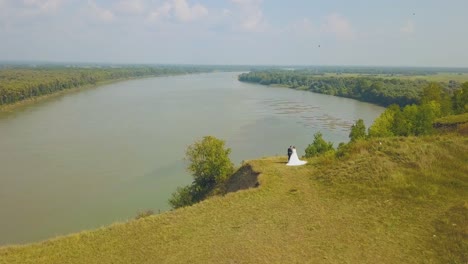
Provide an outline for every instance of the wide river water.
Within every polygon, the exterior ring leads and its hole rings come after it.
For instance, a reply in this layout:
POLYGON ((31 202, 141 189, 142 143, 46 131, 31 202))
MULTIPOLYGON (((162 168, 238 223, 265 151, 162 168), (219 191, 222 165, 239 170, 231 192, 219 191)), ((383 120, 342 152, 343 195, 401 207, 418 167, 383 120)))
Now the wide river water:
POLYGON ((210 73, 204 74, 151 78, 127 81, 84 90, 47 100, 17 109, 13 112, 0 114, 0 245, 33 242, 86 229, 95 228, 135 217, 139 211, 150 209, 156 212, 170 209, 167 200, 176 188, 191 183, 191 176, 185 171, 184 154, 187 146, 206 135, 212 135, 224 140, 232 150, 231 158, 237 166, 243 160, 276 155, 286 156, 288 145, 296 145, 299 156, 304 155, 304 150, 313 140, 313 134, 318 131, 322 132, 326 140, 335 142, 335 146, 340 142, 347 142, 351 125, 358 119, 363 118, 367 127, 384 109, 378 106, 353 100, 291 89, 242 83, 237 80, 238 73, 210 73))

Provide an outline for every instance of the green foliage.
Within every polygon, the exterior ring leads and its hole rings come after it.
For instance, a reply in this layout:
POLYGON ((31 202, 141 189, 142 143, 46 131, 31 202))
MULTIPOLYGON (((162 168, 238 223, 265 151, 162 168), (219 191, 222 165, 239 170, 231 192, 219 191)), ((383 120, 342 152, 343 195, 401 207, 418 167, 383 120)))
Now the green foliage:
POLYGON ((359 119, 356 123, 352 125, 351 131, 349 135, 351 142, 353 142, 360 139, 365 139, 366 137, 366 128, 363 120, 361 119, 359 119))
POLYGON ((395 114, 399 112, 401 108, 397 105, 393 105, 389 107, 376 119, 375 119, 373 124, 369 127, 369 131, 368 132, 370 137, 389 137, 394 135, 392 131, 392 127, 394 123, 395 114))
POLYGON ((468 111, 468 82, 466 82, 462 84, 461 89, 454 91, 454 94, 452 98, 453 109, 454 113, 458 114, 467 113, 468 111))
POLYGON ((200 141, 198 141, 188 147, 186 151, 186 158, 189 162, 188 169, 192 174, 196 183, 201 186, 212 186, 212 185, 223 181, 230 175, 231 175, 234 169, 233 165, 229 158, 231 150, 230 148, 225 148, 225 142, 212 136, 206 136, 200 141))
POLYGON ((463 114, 457 115, 453 115, 447 116, 440 118, 436 119, 435 122, 441 125, 454 125, 459 124, 468 123, 468 112, 463 114))
POLYGON ((432 101, 439 102, 441 101, 442 87, 438 84, 433 82, 428 85, 424 87, 422 92, 421 101, 423 103, 427 103, 432 101))
POLYGON ((230 148, 225 148, 225 142, 212 136, 206 136, 201 140, 196 142, 188 147, 186 151, 186 158, 189 163, 187 169, 191 172, 194 179, 191 185, 177 190, 169 201, 172 207, 177 208, 193 204, 202 200, 217 186, 225 181, 234 171, 234 167, 229 157, 231 150, 230 148))
POLYGON ((173 194, 172 192, 172 196, 169 200, 169 204, 170 204, 172 208, 178 208, 188 206, 193 204, 197 201, 194 200, 192 189, 192 185, 187 185, 189 186, 182 187, 178 187, 176 191, 173 194))
POLYGON ((308 90, 313 92, 351 98, 384 106, 396 104, 402 107, 413 104, 422 103, 427 103, 434 101, 440 104, 441 116, 457 113, 468 112, 468 81, 461 85, 458 81, 466 79, 458 79, 453 75, 448 75, 443 78, 434 78, 435 73, 423 72, 396 71, 396 72, 388 70, 376 73, 371 69, 362 70, 352 69, 346 70, 341 68, 340 71, 347 72, 353 72, 358 74, 343 74, 336 72, 332 75, 329 71, 338 69, 317 69, 317 71, 303 70, 286 71, 282 70, 254 71, 242 74, 238 77, 240 81, 256 83, 267 85, 274 84, 302 90, 308 90), (415 74, 421 74, 416 78, 408 78, 415 74), (439 81, 437 82, 430 82, 426 80, 439 81))
POLYGON ((238 76, 240 81, 257 83, 267 85, 273 84, 285 86, 293 88, 301 87, 313 92, 351 98, 384 106, 388 106, 392 104, 396 104, 403 106, 410 104, 417 103, 420 98, 420 94, 423 88, 429 82, 422 80, 407 80, 394 78, 389 79, 365 76, 329 76, 322 74, 315 74, 309 71, 257 71, 255 72, 245 73, 238 76))
POLYGON ((314 134, 314 139, 313 143, 308 145, 308 146, 305 150, 305 157, 314 157, 324 153, 328 151, 333 150, 333 143, 331 142, 327 142, 323 139, 322 134, 321 132, 318 132, 314 134))
POLYGON ((418 105, 409 105, 401 109, 394 109, 395 112, 393 122, 391 129, 392 133, 397 136, 408 136, 414 134, 414 129, 418 111, 418 105))
POLYGON ((349 144, 348 144, 341 142, 339 144, 335 153, 335 156, 338 158, 344 158, 348 156, 349 154, 349 148, 350 150, 349 144))
POLYGON ((422 104, 419 108, 414 121, 413 123, 414 125, 413 134, 416 135, 425 135, 430 134, 433 130, 432 124, 433 124, 435 119, 439 116, 438 114, 440 111, 440 106, 433 102, 426 104, 422 104))
POLYGON ((392 106, 388 108, 375 120, 373 125, 369 129, 369 137, 411 136, 426 135, 433 133, 434 129, 433 127, 437 118, 449 115, 453 112, 458 112, 462 111, 464 88, 468 93, 468 83, 464 83, 461 89, 454 91, 454 95, 451 99, 447 91, 444 91, 440 85, 435 83, 431 83, 425 87, 422 92, 421 101, 420 105, 413 104, 407 105, 402 109, 397 106, 392 106))
POLYGON ((393 107, 386 109, 382 115, 376 119, 373 125, 369 129, 369 137, 381 137, 423 135, 431 134, 433 131, 433 124, 435 120, 440 114, 440 105, 431 100, 429 103, 425 103, 419 106, 417 105, 407 105, 402 110, 398 107, 393 107))
POLYGON ((85 68, 73 67, 57 67, 17 68, 13 67, 0 69, 0 105, 10 104, 30 98, 54 93, 63 90, 71 89, 87 85, 94 85, 100 82, 122 79, 143 77, 146 76, 158 76, 172 74, 179 74, 201 72, 210 70, 209 68, 182 66, 177 67, 171 66, 156 66, 152 67, 136 66, 129 66, 125 67, 89 67, 85 68))
POLYGON ((433 113, 437 114, 437 117, 444 116, 448 115, 452 113, 452 102, 450 96, 447 92, 443 90, 440 84, 434 83, 430 83, 428 86, 424 87, 423 92, 421 98, 421 104, 430 104, 433 109, 433 113))

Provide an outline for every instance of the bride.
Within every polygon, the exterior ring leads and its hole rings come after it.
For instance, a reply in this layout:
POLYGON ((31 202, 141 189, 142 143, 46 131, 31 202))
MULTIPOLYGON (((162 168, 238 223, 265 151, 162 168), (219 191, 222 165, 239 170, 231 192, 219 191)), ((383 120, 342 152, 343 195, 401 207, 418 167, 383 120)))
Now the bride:
POLYGON ((305 161, 299 160, 295 146, 294 146, 292 150, 292 154, 287 164, 285 165, 290 166, 296 166, 303 165, 307 163, 307 161, 305 161))

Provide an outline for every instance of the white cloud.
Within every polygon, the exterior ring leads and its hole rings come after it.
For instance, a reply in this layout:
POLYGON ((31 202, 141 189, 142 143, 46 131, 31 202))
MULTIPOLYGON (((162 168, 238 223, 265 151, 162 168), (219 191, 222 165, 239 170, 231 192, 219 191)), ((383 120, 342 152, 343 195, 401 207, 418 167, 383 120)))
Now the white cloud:
POLYGON ((191 5, 185 0, 171 0, 165 2, 160 6, 155 9, 148 15, 147 20, 154 22, 163 19, 174 18, 179 21, 186 22, 193 21, 199 19, 208 15, 208 9, 204 6, 198 3, 191 5))
POLYGON ((303 34, 307 34, 316 33, 317 31, 316 27, 313 24, 308 18, 303 18, 303 19, 293 22, 290 27, 290 30, 296 33, 303 34))
POLYGON ((138 15, 144 13, 145 9, 145 4, 140 0, 120 0, 115 6, 115 10, 120 13, 134 15, 138 15))
POLYGON ((50 12, 55 11, 59 8, 62 3, 62 0, 23 0, 24 5, 28 7, 35 8, 36 8, 43 12, 50 12))
POLYGON ((400 30, 401 32, 406 34, 410 34, 414 33, 415 29, 415 26, 413 22, 414 21, 408 20, 404 26, 400 28, 400 30))
POLYGON ((172 2, 175 15, 180 21, 189 21, 197 19, 204 16, 208 14, 208 10, 202 5, 197 3, 190 7, 186 0, 173 0, 173 2, 172 2))
POLYGON ((147 20, 151 22, 155 22, 162 19, 168 18, 171 16, 170 11, 171 13, 172 6, 167 2, 165 3, 154 10, 148 15, 147 20))
POLYGON ((354 30, 351 24, 346 18, 341 15, 337 13, 333 13, 325 17, 325 20, 321 27, 322 32, 328 33, 332 34, 338 38, 352 38, 356 35, 355 34, 354 30))
POLYGON ((100 7, 92 0, 88 0, 88 7, 91 14, 96 18, 104 22, 111 22, 113 21, 115 17, 112 11, 100 7))
POLYGON ((237 23, 239 23, 240 27, 242 30, 258 32, 259 31, 263 31, 267 28, 267 23, 261 8, 262 0, 231 0, 231 2, 235 4, 239 10, 239 15, 237 23))

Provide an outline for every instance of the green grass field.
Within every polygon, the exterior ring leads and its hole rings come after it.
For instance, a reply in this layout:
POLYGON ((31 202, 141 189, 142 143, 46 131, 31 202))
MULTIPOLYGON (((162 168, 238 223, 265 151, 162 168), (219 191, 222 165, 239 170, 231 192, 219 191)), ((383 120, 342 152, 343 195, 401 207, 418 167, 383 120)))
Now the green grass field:
POLYGON ((330 156, 310 159, 308 165, 297 167, 286 167, 286 157, 271 157, 248 161, 230 181, 227 190, 234 191, 241 188, 255 185, 258 173, 259 187, 213 197, 193 206, 110 226, 24 246, 5 247, 0 249, 0 263, 365 263, 468 263, 468 137, 446 135, 417 138, 390 138, 358 142, 352 146, 347 157, 340 161, 330 156))

